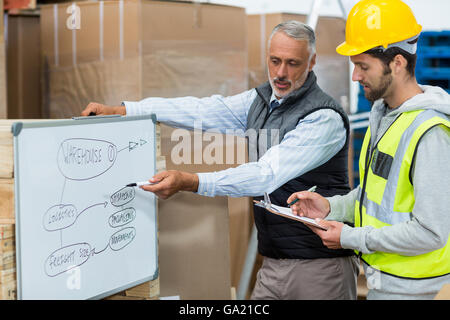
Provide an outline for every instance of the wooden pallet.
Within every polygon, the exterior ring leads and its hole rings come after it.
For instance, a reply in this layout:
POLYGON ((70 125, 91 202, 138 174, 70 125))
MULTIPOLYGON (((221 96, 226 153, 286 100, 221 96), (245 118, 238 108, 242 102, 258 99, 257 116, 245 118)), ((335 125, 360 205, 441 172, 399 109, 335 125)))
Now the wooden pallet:
POLYGON ((16 299, 16 280, 15 247, 15 233, 14 224, 2 224, 0 227, 0 300, 12 300, 16 299))

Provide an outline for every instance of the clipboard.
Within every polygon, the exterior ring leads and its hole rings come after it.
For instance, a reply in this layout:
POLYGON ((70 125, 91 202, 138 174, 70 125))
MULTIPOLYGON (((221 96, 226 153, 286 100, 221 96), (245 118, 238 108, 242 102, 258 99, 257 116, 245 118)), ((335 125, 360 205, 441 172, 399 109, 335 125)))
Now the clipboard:
POLYGON ((327 230, 328 229, 320 225, 313 219, 305 217, 301 217, 293 214, 291 210, 291 208, 274 205, 269 202, 252 200, 253 201, 257 207, 258 206, 264 208, 268 211, 274 214, 287 218, 301 222, 307 225, 309 225, 323 230, 327 230))

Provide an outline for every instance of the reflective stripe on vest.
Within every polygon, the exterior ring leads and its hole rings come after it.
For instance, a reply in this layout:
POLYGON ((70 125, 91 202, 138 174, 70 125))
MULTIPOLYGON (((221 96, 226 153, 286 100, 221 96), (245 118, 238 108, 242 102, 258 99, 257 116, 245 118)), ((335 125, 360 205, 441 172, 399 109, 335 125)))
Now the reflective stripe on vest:
MULTIPOLYGON (((409 221, 413 218, 413 210, 415 201, 413 185, 410 180, 410 171, 416 149, 421 137, 430 129, 437 125, 443 125, 450 129, 450 122, 444 114, 431 110, 419 110, 402 113, 391 125, 374 147, 369 150, 371 138, 369 126, 365 136, 360 157, 360 193, 355 206, 355 226, 371 226, 379 228, 409 221), (360 203, 362 197, 362 212, 360 212, 360 203)), ((360 257, 372 267, 381 271, 395 276, 416 279, 434 277, 450 273, 450 246, 447 241, 446 247, 425 254, 414 256, 404 256, 397 254, 381 252, 377 252, 370 254, 364 254, 360 257)))

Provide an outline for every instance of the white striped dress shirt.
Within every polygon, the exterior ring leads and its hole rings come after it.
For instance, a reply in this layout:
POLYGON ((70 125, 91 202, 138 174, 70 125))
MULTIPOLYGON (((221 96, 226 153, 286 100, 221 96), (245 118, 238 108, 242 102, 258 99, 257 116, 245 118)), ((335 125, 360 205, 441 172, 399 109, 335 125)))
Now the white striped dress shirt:
MULTIPOLYGON (((323 164, 333 157, 343 146, 346 140, 346 132, 342 118, 338 113, 330 109, 323 109, 312 113, 299 121, 295 129, 287 133, 278 145, 273 146, 256 162, 246 163, 234 168, 216 172, 198 173, 199 181, 198 194, 209 196, 229 196, 233 197, 252 196, 261 196, 264 192, 271 193, 288 181, 301 175, 323 164)), ((195 123, 201 121, 202 129, 222 133, 242 131, 243 134, 247 129, 247 117, 250 107, 257 95, 256 90, 252 89, 236 95, 225 97, 218 95, 202 98, 191 97, 173 98, 147 98, 137 102, 123 101, 126 108, 127 115, 142 115, 154 113, 158 121, 177 128, 193 129, 195 123)))

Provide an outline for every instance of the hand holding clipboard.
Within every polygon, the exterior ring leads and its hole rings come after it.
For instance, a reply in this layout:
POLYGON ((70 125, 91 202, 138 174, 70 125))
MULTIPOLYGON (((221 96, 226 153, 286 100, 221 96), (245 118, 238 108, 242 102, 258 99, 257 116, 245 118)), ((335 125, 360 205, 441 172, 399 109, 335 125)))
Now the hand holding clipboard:
POLYGON ((278 206, 271 204, 269 196, 265 194, 265 201, 255 201, 256 205, 264 208, 270 212, 287 218, 299 221, 309 226, 313 232, 317 234, 321 238, 324 245, 330 249, 338 249, 342 248, 340 241, 341 235, 343 229, 344 223, 336 221, 318 220, 327 217, 330 211, 330 205, 328 200, 315 192, 307 191, 303 191, 292 194, 289 198, 287 202, 293 206, 291 208, 278 206), (300 199, 298 200, 293 203, 294 199, 300 199), (302 215, 307 215, 310 217, 305 217, 302 215))
POLYGON ((296 215, 292 213, 292 209, 288 207, 283 207, 272 204, 268 195, 265 192, 264 197, 264 201, 254 201, 256 205, 264 208, 268 211, 275 214, 291 219, 302 222, 303 223, 323 230, 327 230, 327 228, 319 224, 313 219, 296 215))

